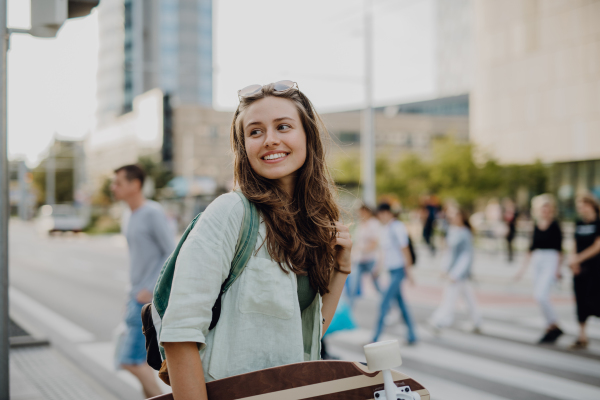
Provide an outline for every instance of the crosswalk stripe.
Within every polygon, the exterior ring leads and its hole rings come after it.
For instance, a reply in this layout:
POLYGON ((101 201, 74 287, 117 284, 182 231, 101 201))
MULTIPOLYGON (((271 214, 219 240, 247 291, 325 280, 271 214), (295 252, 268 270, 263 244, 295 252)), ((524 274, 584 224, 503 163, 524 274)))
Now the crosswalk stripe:
MULTIPOLYGON (((546 327, 546 320, 541 316, 536 317, 521 317, 517 319, 518 324, 528 327, 537 328, 541 333, 546 327)), ((600 340, 600 325, 596 319, 590 318, 586 328, 588 338, 598 340, 600 340)), ((573 336, 577 336, 579 332, 579 325, 574 321, 562 321, 561 319, 560 324, 561 329, 567 334, 573 336)))
POLYGON ((466 335, 451 331, 444 331, 439 339, 441 343, 445 343, 462 347, 485 354, 503 356, 510 356, 511 359, 526 362, 537 365, 559 369, 600 378, 600 364, 596 361, 589 359, 557 352, 547 349, 539 348, 529 345, 495 339, 486 336, 470 335, 466 335))
MULTIPOLYGON (((115 373, 117 378, 120 379, 132 387, 141 390, 142 388, 140 382, 130 373, 124 370, 117 371, 114 364, 115 344, 114 342, 95 342, 93 343, 78 344, 78 349, 82 354, 84 356, 92 362, 94 362, 107 370, 115 373)), ((164 393, 169 393, 172 389, 161 381, 161 379, 155 378, 164 393)), ((158 372, 153 372, 156 377, 158 376, 158 372)))
MULTIPOLYGON (((510 365, 476 356, 466 354, 456 351, 446 349, 425 343, 421 343, 415 347, 402 347, 402 353, 403 357, 441 368, 496 382, 553 397, 567 400, 594 399, 600 399, 600 388, 590 385, 573 381, 559 377, 510 365)), ((370 332, 362 329, 338 333, 334 338, 339 341, 358 345, 365 342, 365 338, 369 338, 370 332)), ((427 382, 420 383, 427 387, 427 382)))
MULTIPOLYGON (((486 321, 483 328, 484 333, 512 340, 531 343, 536 343, 539 339, 540 333, 532 330, 512 324, 490 321, 486 321)), ((600 356, 600 346, 593 342, 588 347, 587 352, 595 355, 600 356)), ((564 336, 559 339, 557 344, 565 347, 568 341, 572 341, 575 339, 564 336)))
POLYGON ((63 337, 75 343, 90 342, 95 339, 93 334, 42 304, 30 297, 13 286, 9 286, 9 297, 11 306, 17 308, 22 312, 26 313, 28 317, 37 322, 42 324, 58 333, 63 337))
MULTIPOLYGON (((451 381, 405 367, 396 368, 397 370, 409 376, 426 387, 431 395, 431 400, 462 400, 466 399, 489 400, 508 400, 507 398, 498 396, 451 382, 451 381)), ((364 362, 364 354, 360 352, 356 352, 332 344, 328 346, 331 348, 331 352, 345 360, 354 361, 359 361, 364 362)))

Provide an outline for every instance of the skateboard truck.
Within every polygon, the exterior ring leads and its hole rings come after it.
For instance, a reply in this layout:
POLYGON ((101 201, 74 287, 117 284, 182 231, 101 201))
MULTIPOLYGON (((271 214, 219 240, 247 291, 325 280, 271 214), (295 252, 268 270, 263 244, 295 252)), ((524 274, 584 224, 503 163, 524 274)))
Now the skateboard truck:
POLYGON ((421 400, 420 394, 411 391, 409 386, 396 387, 392 376, 391 369, 402 365, 402 361, 400 353, 400 348, 397 340, 390 340, 369 344, 364 346, 364 351, 368 367, 370 371, 381 371, 384 379, 384 390, 378 391, 374 393, 375 400, 421 400))

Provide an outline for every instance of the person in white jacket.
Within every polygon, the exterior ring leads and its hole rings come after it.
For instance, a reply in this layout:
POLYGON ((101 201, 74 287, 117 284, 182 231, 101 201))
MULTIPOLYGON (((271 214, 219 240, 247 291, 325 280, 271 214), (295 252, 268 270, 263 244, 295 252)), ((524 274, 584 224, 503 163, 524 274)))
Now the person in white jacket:
POLYGON ((470 281, 473 258, 473 239, 467 215, 464 211, 454 207, 449 209, 447 214, 450 222, 447 238, 448 252, 444 268, 444 275, 447 281, 442 302, 432 316, 429 321, 433 328, 437 330, 452 325, 454 318, 454 313, 459 294, 463 295, 469 309, 470 314, 474 324, 474 331, 479 333, 481 324, 481 317, 470 281))

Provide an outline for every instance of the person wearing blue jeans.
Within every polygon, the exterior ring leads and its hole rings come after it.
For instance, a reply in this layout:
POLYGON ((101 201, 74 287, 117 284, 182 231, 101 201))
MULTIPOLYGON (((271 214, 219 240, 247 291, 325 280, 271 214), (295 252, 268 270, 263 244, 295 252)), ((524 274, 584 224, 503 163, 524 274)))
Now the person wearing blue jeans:
POLYGON ((353 235, 353 261, 356 266, 353 270, 350 280, 348 282, 348 291, 351 308, 360 290, 362 274, 370 274, 377 292, 381 292, 374 270, 377 258, 377 253, 381 229, 381 225, 372 210, 365 205, 363 205, 358 209, 359 223, 353 235))
POLYGON ((154 287, 164 263, 175 247, 174 238, 175 234, 171 229, 167 216, 161 205, 144 197, 143 186, 146 175, 144 170, 139 165, 127 165, 116 169, 111 189, 116 199, 126 203, 131 212, 128 222, 122 226, 128 244, 130 268, 129 267, 130 287, 124 321, 124 331, 118 342, 115 357, 116 368, 127 370, 140 381, 145 398, 155 397, 162 393, 154 371, 146 362, 145 339, 142 331, 141 310, 143 305, 152 301, 154 287))
POLYGON ((349 282, 350 286, 349 290, 350 298, 350 306, 352 307, 355 299, 358 295, 360 289, 361 283, 361 279, 364 274, 370 274, 372 277, 373 283, 377 291, 381 293, 381 289, 378 282, 377 278, 373 272, 376 262, 374 259, 373 261, 359 262, 356 266, 357 269, 356 276, 352 277, 349 282))
POLYGON ((389 204, 383 203, 379 205, 377 215, 383 226, 380 242, 381 249, 383 254, 383 261, 391 276, 391 281, 387 290, 383 296, 380 308, 380 314, 376 332, 372 341, 377 341, 383 330, 385 318, 390 308, 390 304, 393 300, 397 301, 404 320, 407 326, 407 340, 408 344, 415 344, 417 339, 412 318, 402 295, 401 285, 405 277, 414 285, 414 281, 412 275, 412 258, 408 246, 408 233, 403 223, 396 219, 389 204))

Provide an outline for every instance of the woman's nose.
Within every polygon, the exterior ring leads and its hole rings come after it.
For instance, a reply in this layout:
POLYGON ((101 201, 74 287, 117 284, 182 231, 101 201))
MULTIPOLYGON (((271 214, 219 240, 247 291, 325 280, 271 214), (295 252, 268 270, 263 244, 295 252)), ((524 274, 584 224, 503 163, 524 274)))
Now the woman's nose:
POLYGON ((277 131, 270 128, 269 128, 266 135, 265 142, 265 147, 269 147, 277 145, 281 142, 280 141, 277 131))

